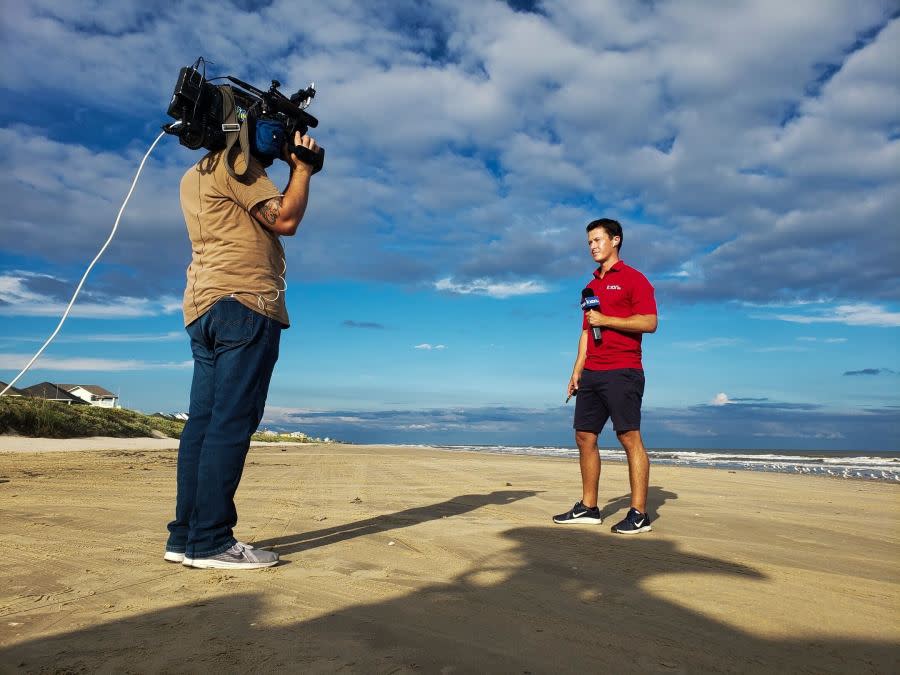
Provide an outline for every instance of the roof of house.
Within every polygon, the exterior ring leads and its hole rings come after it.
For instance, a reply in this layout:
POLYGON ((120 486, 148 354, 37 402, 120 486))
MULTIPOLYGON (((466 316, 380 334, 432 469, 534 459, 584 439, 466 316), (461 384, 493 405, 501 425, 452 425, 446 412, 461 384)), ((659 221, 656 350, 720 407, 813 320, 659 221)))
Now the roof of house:
POLYGON ((56 385, 68 392, 70 392, 76 388, 80 387, 81 388, 96 396, 109 397, 117 398, 117 395, 98 385, 70 384, 63 384, 61 383, 56 385))
POLYGON ((76 403, 86 403, 85 401, 71 394, 60 385, 49 382, 43 382, 21 389, 27 395, 52 400, 59 400, 70 401, 76 403))
MULTIPOLYGON (((5 395, 26 396, 27 394, 21 390, 14 387, 10 387, 8 391, 7 391, 5 395)), ((9 384, 0 380, 0 391, 3 391, 9 384)))

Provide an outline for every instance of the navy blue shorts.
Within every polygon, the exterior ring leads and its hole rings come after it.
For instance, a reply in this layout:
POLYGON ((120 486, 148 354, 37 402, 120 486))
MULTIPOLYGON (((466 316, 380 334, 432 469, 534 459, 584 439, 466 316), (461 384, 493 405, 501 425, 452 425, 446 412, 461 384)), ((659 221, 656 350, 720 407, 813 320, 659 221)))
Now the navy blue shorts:
POLYGON ((640 429, 642 399, 645 383, 644 372, 640 369, 623 369, 596 371, 584 369, 580 378, 577 392, 573 426, 575 430, 592 432, 599 435, 608 419, 612 419, 614 429, 617 433, 640 429))

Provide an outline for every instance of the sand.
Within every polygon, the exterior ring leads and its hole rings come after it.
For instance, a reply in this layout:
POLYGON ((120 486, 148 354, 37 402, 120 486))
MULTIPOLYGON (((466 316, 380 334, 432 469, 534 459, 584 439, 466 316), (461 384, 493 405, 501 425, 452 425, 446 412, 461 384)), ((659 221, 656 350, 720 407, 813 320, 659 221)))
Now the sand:
POLYGON ((359 672, 363 673, 760 672, 897 672, 900 639, 898 485, 804 476, 654 466, 651 477, 650 510, 656 517, 653 533, 626 538, 608 530, 628 509, 626 466, 606 462, 601 487, 602 526, 553 526, 549 517, 572 506, 579 482, 575 460, 459 453, 411 448, 328 445, 255 446, 251 451, 238 497, 238 538, 279 550, 283 564, 258 571, 195 570, 162 561, 166 524, 173 510, 176 452, 155 442, 2 440, 0 455, 0 534, 5 558, 0 580, 0 672, 359 672))

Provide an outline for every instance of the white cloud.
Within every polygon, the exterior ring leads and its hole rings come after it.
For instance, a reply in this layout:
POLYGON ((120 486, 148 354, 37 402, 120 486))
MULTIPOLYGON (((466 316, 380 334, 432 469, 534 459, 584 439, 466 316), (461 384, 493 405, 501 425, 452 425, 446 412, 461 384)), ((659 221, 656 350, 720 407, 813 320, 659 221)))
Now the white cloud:
POLYGON ((816 314, 791 314, 761 315, 756 318, 775 319, 788 322, 804 324, 823 323, 837 323, 852 326, 894 327, 900 326, 900 312, 890 311, 881 306, 868 303, 839 305, 827 310, 822 310, 816 314))
POLYGON ((715 406, 722 406, 730 404, 732 402, 726 393, 720 392, 709 402, 715 406))
POLYGON ((497 282, 486 279, 476 279, 469 282, 456 283, 449 277, 436 281, 434 287, 438 290, 465 295, 469 294, 482 295, 500 299, 516 296, 529 295, 549 292, 547 286, 540 282, 532 280, 516 282, 497 282))
POLYGON ((442 344, 433 345, 429 343, 423 343, 415 346, 414 345, 414 349, 419 350, 427 351, 438 350, 442 350, 446 349, 446 346, 442 344))
POLYGON ((120 334, 91 334, 66 336, 63 340, 58 336, 55 341, 68 342, 99 342, 106 343, 161 342, 186 340, 186 335, 184 331, 171 331, 171 332, 155 334, 130 334, 126 333, 120 334))
POLYGON ((702 351, 708 349, 729 347, 739 345, 745 341, 740 338, 735 338, 718 337, 695 341, 685 341, 673 343, 673 346, 692 350, 702 351))
MULTIPOLYGON (((136 371, 167 369, 190 369, 193 365, 193 361, 171 362, 155 362, 130 359, 114 359, 79 357, 55 357, 42 355, 28 371, 90 371, 103 372, 136 371)), ((0 369, 18 371, 26 365, 34 354, 0 353, 0 369)))
MULTIPOLYGON (((187 340, 184 331, 172 331, 165 333, 144 333, 136 334, 122 333, 94 334, 74 334, 68 335, 58 334, 54 339, 53 343, 90 343, 94 342, 105 343, 126 343, 143 342, 150 343, 187 340)), ((9 342, 43 342, 47 336, 22 336, 8 337, 2 339, 9 342)))
POLYGON ((818 429, 814 430, 807 428, 799 428, 792 424, 774 421, 759 421, 759 429, 751 434, 756 437, 762 437, 806 439, 835 440, 845 439, 845 435, 841 432, 835 429, 818 429))
MULTIPOLYGON (((39 285, 61 290, 64 286, 67 294, 73 292, 76 286, 50 275, 18 271, 0 275, 0 315, 11 316, 53 317, 61 318, 71 298, 62 301, 44 292, 34 290, 30 286, 39 285)), ((70 317, 115 319, 145 317, 171 313, 181 310, 181 300, 173 297, 154 299, 135 297, 112 297, 87 291, 85 286, 69 313, 70 317)))
POLYGON ((755 348, 750 351, 757 353, 782 353, 780 352, 795 353, 808 352, 810 348, 794 345, 784 345, 782 346, 772 346, 755 348))
POLYGON ((810 306, 827 304, 833 302, 833 298, 819 298, 817 299, 797 299, 779 302, 769 302, 761 303, 745 301, 739 303, 743 306, 754 308, 771 309, 805 307, 810 306))
MULTIPOLYGON (((167 308, 168 304, 144 298, 120 298, 118 302, 105 304, 87 302, 83 303, 76 301, 69 315, 71 317, 109 319, 123 319, 155 316, 171 312, 167 308)), ((47 303, 41 306, 23 305, 0 306, 0 315, 13 316, 54 317, 61 317, 68 303, 47 303)))
POLYGON ((698 427, 697 424, 688 421, 670 420, 662 420, 661 425, 666 429, 675 433, 691 437, 712 437, 719 436, 719 433, 709 428, 698 427))

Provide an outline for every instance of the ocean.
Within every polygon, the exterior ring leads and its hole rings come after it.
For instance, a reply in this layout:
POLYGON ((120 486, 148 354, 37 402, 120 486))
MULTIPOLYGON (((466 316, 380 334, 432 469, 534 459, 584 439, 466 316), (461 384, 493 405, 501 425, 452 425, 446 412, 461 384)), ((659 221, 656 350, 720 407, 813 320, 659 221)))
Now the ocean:
MULTIPOLYGON (((673 465, 813 475, 847 479, 857 479, 890 482, 900 482, 900 452, 892 451, 863 453, 815 451, 781 451, 681 449, 654 449, 648 451, 652 465, 673 465)), ((425 447, 453 451, 480 452, 496 454, 560 457, 578 459, 577 448, 535 446, 463 445, 430 445, 425 447)), ((600 448, 601 460, 626 462, 625 453, 620 449, 600 448)))

